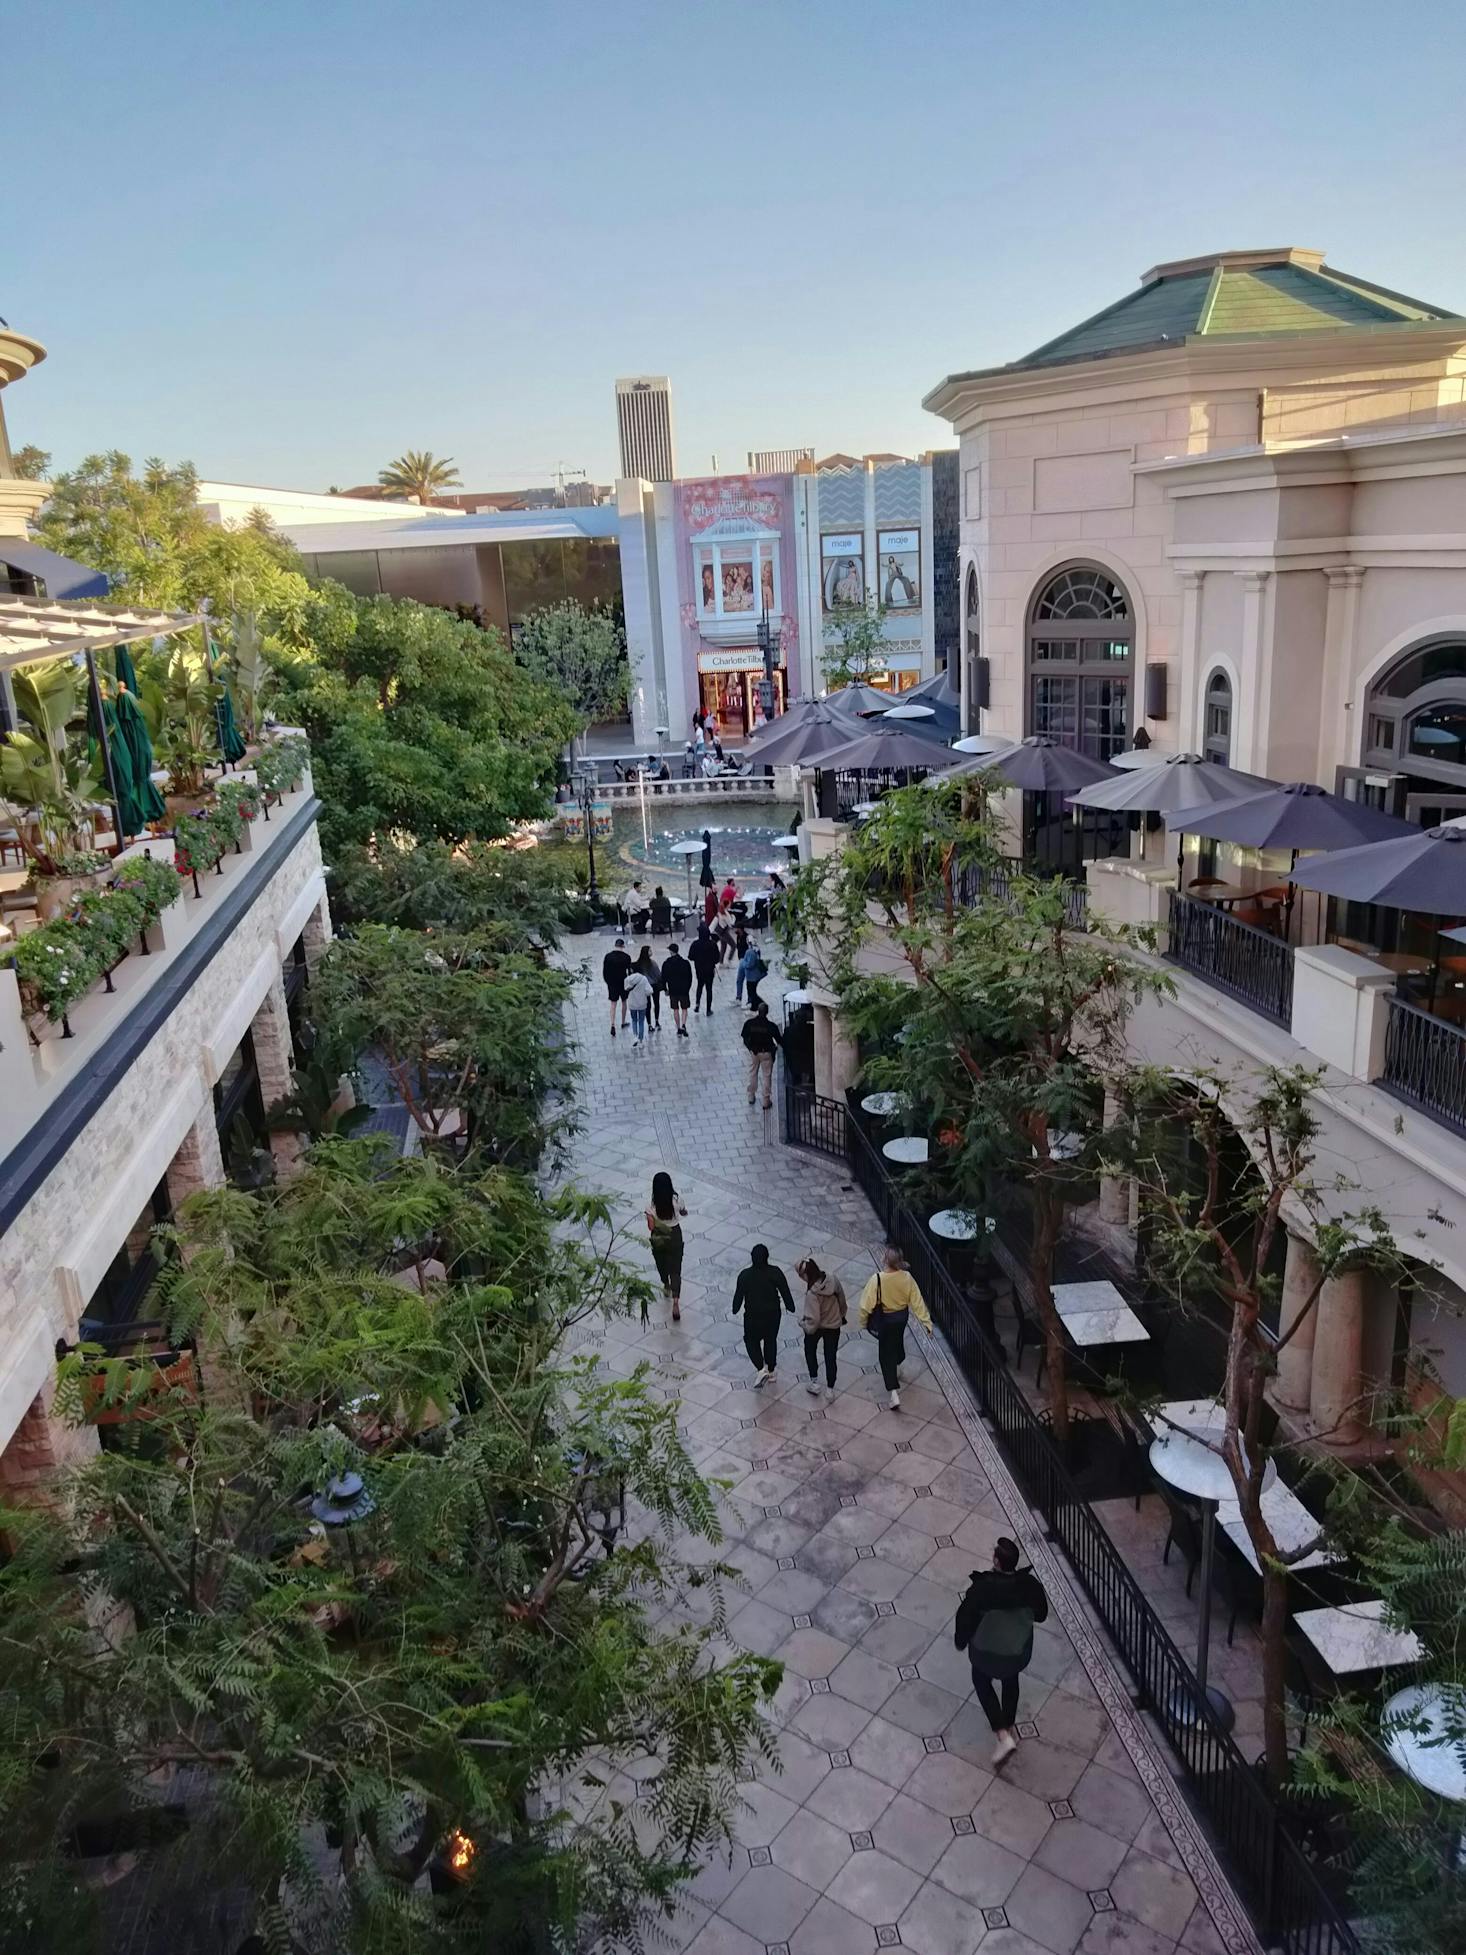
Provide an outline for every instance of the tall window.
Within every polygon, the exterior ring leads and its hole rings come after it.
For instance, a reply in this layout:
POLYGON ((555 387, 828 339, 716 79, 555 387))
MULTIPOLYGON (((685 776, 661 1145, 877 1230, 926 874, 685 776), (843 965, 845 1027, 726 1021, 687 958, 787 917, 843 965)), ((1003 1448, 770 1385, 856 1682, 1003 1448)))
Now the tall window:
POLYGON ((1107 760, 1129 744, 1130 675, 1133 631, 1129 600, 1123 588, 1098 567, 1079 565, 1057 572, 1037 594, 1028 629, 1029 732, 1049 736, 1096 759, 1107 760))
POLYGON ((1404 653, 1373 685, 1366 699, 1363 763, 1375 766, 1459 788, 1466 787, 1466 639, 1452 638, 1433 641, 1404 653))
POLYGON ((698 616, 709 620, 729 618, 752 621, 766 609, 773 616, 781 611, 781 586, 776 539, 748 539, 695 544, 693 556, 694 592, 698 616))
POLYGON ((1230 763, 1232 722, 1232 690, 1229 678, 1223 670, 1217 668, 1208 679, 1204 703, 1203 758, 1226 765, 1230 763))

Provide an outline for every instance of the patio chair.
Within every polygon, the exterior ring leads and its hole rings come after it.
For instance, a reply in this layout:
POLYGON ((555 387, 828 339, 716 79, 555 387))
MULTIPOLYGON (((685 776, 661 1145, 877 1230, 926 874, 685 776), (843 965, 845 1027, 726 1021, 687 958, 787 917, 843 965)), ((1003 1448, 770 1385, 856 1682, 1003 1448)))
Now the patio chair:
MULTIPOLYGON (((1202 1529, 1198 1512, 1163 1488, 1157 1486, 1171 1520, 1163 1555, 1163 1564, 1168 1564, 1170 1548, 1174 1542, 1187 1562, 1185 1593, 1190 1597, 1202 1556, 1202 1529)), ((1220 1594, 1228 1613, 1227 1644, 1232 1646, 1239 1605, 1238 1585, 1221 1551, 1217 1550, 1212 1557, 1213 1586, 1220 1594)))
POLYGON ((1012 1291, 1010 1299, 1016 1322, 1015 1370, 1021 1371, 1024 1350, 1030 1344, 1034 1345, 1038 1354, 1034 1378, 1035 1385, 1041 1385, 1047 1364, 1047 1349, 1043 1330, 1037 1319, 1027 1308, 1015 1287, 1012 1291))

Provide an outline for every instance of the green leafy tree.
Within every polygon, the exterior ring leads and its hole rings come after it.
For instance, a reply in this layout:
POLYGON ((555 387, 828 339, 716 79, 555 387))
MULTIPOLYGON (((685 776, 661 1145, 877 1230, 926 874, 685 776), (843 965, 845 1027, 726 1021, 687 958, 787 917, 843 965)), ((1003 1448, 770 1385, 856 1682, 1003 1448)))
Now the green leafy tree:
POLYGON ((572 599, 532 613, 514 633, 514 650, 519 663, 536 679, 560 692, 576 715, 578 735, 593 723, 624 712, 629 695, 630 677, 624 630, 611 614, 595 606, 589 609, 572 599))
POLYGON ((1347 1271, 1367 1269, 1398 1277, 1402 1259, 1381 1210, 1370 1204, 1350 1205, 1356 1191, 1342 1177, 1314 1175, 1319 1128, 1311 1097, 1321 1077, 1305 1068, 1266 1068, 1256 1085, 1198 1068, 1183 1078, 1155 1069, 1136 1070, 1127 1085, 1133 1126, 1117 1128, 1107 1140, 1118 1162, 1138 1179, 1149 1276, 1166 1290, 1169 1309, 1208 1318, 1226 1350, 1220 1400, 1226 1417, 1215 1448, 1226 1465, 1262 1577, 1263 1711, 1268 1779, 1280 1788, 1290 1776, 1284 1681, 1289 1567, 1318 1545, 1323 1536, 1286 1551, 1280 1548, 1261 1500, 1275 1447, 1263 1443, 1267 1393, 1280 1354, 1315 1320, 1326 1283, 1347 1271), (1274 1272, 1285 1219, 1313 1246, 1314 1281, 1276 1336, 1268 1326, 1279 1305, 1280 1279, 1274 1272), (1228 1143, 1240 1135, 1251 1163, 1240 1175, 1228 1163, 1228 1143))
POLYGON ((565 701, 518 670, 500 638, 432 607, 386 598, 356 598, 336 584, 309 593, 298 622, 303 651, 279 645, 269 649, 278 716, 303 726, 311 739, 314 778, 325 805, 320 828, 329 857, 343 848, 392 841, 494 839, 507 835, 514 823, 547 815, 557 760, 575 725, 565 701))
POLYGON ((33 444, 26 444, 14 451, 11 457, 11 466, 14 477, 24 480, 43 481, 47 479, 52 458, 50 453, 33 444))
POLYGON ((136 476, 130 458, 118 450, 86 457, 77 469, 57 475, 37 527, 40 540, 59 552, 108 573, 114 598, 169 609, 186 609, 191 601, 186 568, 191 553, 204 542, 210 525, 197 499, 197 473, 191 464, 170 465, 151 457, 136 476))
POLYGON ((394 495, 412 498, 426 504, 436 495, 460 485, 460 475, 451 458, 438 458, 430 451, 408 450, 379 472, 378 481, 381 487, 394 495))
POLYGON ((406 929, 468 931, 505 924, 518 932, 526 945, 554 946, 560 928, 579 904, 586 871, 584 852, 553 845, 522 849, 472 841, 455 848, 433 841, 406 848, 387 844, 370 851, 354 847, 339 852, 332 866, 332 912, 340 927, 372 922, 406 929))
POLYGON ((344 1054, 371 1054, 386 1072, 426 1142, 444 1141, 476 1157, 533 1166, 562 1115, 546 1108, 547 1099, 567 1092, 579 1070, 557 1029, 570 978, 523 948, 519 929, 505 926, 468 932, 415 932, 368 924, 335 944, 311 977, 312 1010, 330 1047, 344 1054))
POLYGON ((1102 934, 1075 926, 1066 884, 1025 874, 1001 858, 999 830, 985 807, 968 804, 965 786, 913 787, 889 794, 838 854, 799 872, 786 927, 802 937, 810 963, 839 996, 841 1013, 874 1051, 865 1071, 869 1082, 907 1095, 932 1135, 933 1171, 946 1198, 1002 1219, 1019 1249, 1044 1338, 1056 1435, 1068 1435, 1068 1370, 1063 1329, 1052 1295, 1055 1258, 1067 1206, 1094 1175, 1104 1140, 1105 1090, 1128 1072, 1124 1036, 1127 1019, 1139 999, 1166 990, 1167 981, 1124 952, 1131 933, 1102 934))
POLYGON ((651 1393, 643 1371, 614 1378, 572 1348, 592 1320, 632 1309, 644 1285, 591 1245, 608 1220, 603 1205, 577 1196, 546 1200, 514 1175, 453 1176, 429 1160, 393 1161, 369 1142, 322 1142, 297 1179, 251 1196, 223 1190, 188 1205, 160 1301, 176 1338, 191 1332, 208 1358, 206 1395, 188 1373, 73 1356, 64 1365, 60 1401, 73 1415, 120 1414, 115 1446, 68 1479, 52 1509, 2 1513, 13 1551, 0 1571, 0 1710, 6 1733, 0 1887, 7 1945, 44 1955, 97 1945, 127 1891, 84 1884, 66 1850, 79 1822, 126 1827, 138 1850, 138 1879, 178 1945, 214 1945, 221 1898, 271 1947, 376 1955, 490 1948, 525 1955, 636 1936, 727 1837, 741 1767, 772 1749, 762 1714, 780 1667, 757 1657, 712 1658, 725 1619, 714 1500, 680 1439, 674 1406, 651 1393), (346 1472, 360 1473, 366 1496, 350 1524, 322 1528, 310 1502, 346 1472), (429 1893, 423 1870, 449 1852, 463 1877, 429 1893))
POLYGON ((886 657, 884 627, 887 614, 886 607, 872 596, 862 603, 841 602, 834 605, 826 621, 823 663, 826 685, 831 690, 866 681, 872 673, 883 669, 886 657))

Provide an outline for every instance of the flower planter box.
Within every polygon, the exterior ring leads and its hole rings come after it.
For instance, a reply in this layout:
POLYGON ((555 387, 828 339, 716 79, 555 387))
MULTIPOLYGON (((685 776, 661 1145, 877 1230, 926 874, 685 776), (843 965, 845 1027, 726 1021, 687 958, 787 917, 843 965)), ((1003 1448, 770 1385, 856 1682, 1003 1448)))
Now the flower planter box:
POLYGON ((48 922, 65 913, 79 894, 104 888, 111 875, 110 866, 85 875, 44 878, 35 883, 37 912, 42 922, 48 922))

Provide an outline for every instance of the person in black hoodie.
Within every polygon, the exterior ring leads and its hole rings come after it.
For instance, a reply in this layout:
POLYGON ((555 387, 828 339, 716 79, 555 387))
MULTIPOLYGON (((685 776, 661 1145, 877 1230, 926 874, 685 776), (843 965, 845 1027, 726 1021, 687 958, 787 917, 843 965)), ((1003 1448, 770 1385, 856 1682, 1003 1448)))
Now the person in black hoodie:
POLYGON ((610 1005, 610 1028, 612 1038, 616 1035, 617 1015, 619 1007, 623 1029, 628 1021, 628 1010, 624 994, 625 981, 631 969, 632 961, 625 948, 624 938, 618 935, 613 949, 603 957, 603 976, 610 1005))
POLYGON ((688 958, 696 974, 696 995, 693 1008, 694 1016, 705 1000, 707 1013, 711 1015, 713 982, 721 957, 720 949, 713 939, 707 923, 698 926, 698 933, 688 952, 688 958))
POLYGON ((750 1264, 738 1275, 732 1309, 734 1316, 743 1311, 745 1349, 756 1370, 754 1385, 759 1388, 774 1377, 777 1360, 777 1342, 781 1303, 784 1310, 793 1315, 794 1301, 782 1268, 770 1263, 768 1246, 757 1242, 750 1251, 750 1264))
POLYGON ((650 905, 650 927, 652 934, 665 938, 670 935, 672 928, 672 903, 666 896, 662 886, 656 886, 650 905))
POLYGON ((686 1018, 692 992, 693 975, 691 965, 681 954, 677 943, 671 943, 662 964, 662 979, 678 1036, 687 1037, 686 1018))
POLYGON ((1047 1620, 1047 1596, 1031 1568, 1020 1568, 1019 1544, 1004 1536, 996 1542, 991 1571, 973 1571, 971 1584, 959 1607, 954 1628, 954 1645, 968 1653, 975 1692, 997 1739, 992 1764, 1000 1767, 1019 1745, 1016 1730, 1020 1677, 1032 1657, 1033 1625, 1047 1620), (1001 1683, 1001 1703, 994 1686, 1001 1683))

